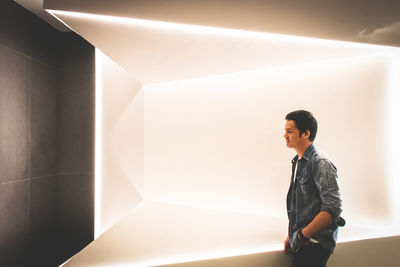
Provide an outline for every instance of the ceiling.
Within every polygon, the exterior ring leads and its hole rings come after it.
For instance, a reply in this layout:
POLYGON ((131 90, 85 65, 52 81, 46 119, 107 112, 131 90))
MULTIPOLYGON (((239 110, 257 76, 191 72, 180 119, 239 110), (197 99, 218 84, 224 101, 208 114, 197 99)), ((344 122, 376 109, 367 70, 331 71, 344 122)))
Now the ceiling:
POLYGON ((89 0, 15 0, 61 30, 71 29, 80 35, 122 67, 142 84, 160 82, 244 71, 339 58, 362 56, 376 52, 378 46, 364 46, 356 43, 367 43, 392 47, 400 47, 400 0, 375 1, 367 0, 295 0, 201 0, 117 0, 111 1, 89 0), (45 12, 41 6, 55 15, 57 19, 45 12))
MULTIPOLYGON (((117 0, 111 1, 89 0, 44 0, 46 8, 69 11, 125 17, 199 25, 238 29, 312 37, 335 40, 362 42, 379 44, 383 45, 400 46, 400 0, 387 0, 383 1, 375 0, 287 0, 150 0, 117 0)), ((14 0, 60 30, 66 30, 66 27, 43 11, 43 0, 14 0)))

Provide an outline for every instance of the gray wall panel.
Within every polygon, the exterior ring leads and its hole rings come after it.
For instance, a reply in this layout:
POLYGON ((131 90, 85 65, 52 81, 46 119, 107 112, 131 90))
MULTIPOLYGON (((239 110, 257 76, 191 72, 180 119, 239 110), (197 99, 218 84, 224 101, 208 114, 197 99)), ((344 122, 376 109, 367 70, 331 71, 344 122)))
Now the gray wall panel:
POLYGON ((10 0, 2 0, 0 3, 0 45, 6 46, 27 56, 30 56, 32 52, 31 41, 32 37, 31 33, 32 25, 31 20, 32 22, 33 15, 29 12, 10 0))
POLYGON ((27 180, 13 182, 0 184, 0 253, 0 266, 27 266, 27 262, 29 258, 29 218, 29 181, 27 180))
POLYGON ((31 53, 32 57, 39 61, 54 67, 61 68, 60 63, 63 55, 60 52, 63 44, 60 40, 60 36, 62 34, 37 17, 33 17, 31 24, 32 24, 31 33, 32 39, 30 40, 31 48, 31 53))
POLYGON ((83 38, 76 34, 72 32, 64 33, 59 40, 63 45, 63 48, 60 52, 60 59, 59 66, 64 70, 93 70, 95 66, 95 51, 93 48, 93 46, 86 42, 83 38))
POLYGON ((57 157, 59 152, 57 150, 57 127, 56 127, 58 118, 57 109, 57 93, 59 86, 59 71, 44 64, 32 61, 31 82, 31 157, 30 177, 38 177, 57 174, 57 157))
POLYGON ((31 252, 32 256, 31 261, 33 266, 53 266, 57 259, 56 256, 56 230, 57 202, 55 201, 57 198, 57 177, 50 176, 31 180, 30 191, 30 236, 31 252))
POLYGON ((92 70, 84 70, 80 71, 65 71, 62 73, 61 86, 59 93, 59 106, 60 110, 59 117, 59 169, 60 173, 69 173, 92 174, 94 169, 94 97, 94 74, 92 70))
POLYGON ((29 88, 30 82, 29 67, 30 61, 22 56, 17 54, 6 48, 0 46, 0 140, 0 182, 5 182, 15 180, 28 178, 29 173, 28 155, 29 157, 29 133, 30 113, 29 109, 30 101, 29 88))
POLYGON ((0 203, 0 266, 56 266, 69 258, 92 240, 94 236, 93 207, 94 188, 93 182, 94 122, 94 48, 75 33, 60 33, 11 0, 0 1, 0 203))
POLYGON ((94 204, 93 175, 61 175, 58 180, 57 193, 58 213, 57 220, 58 232, 57 236, 58 240, 58 254, 60 263, 64 262, 87 245, 93 240, 94 230, 93 226, 94 224, 94 204), (92 194, 88 194, 88 192, 93 192, 92 194))

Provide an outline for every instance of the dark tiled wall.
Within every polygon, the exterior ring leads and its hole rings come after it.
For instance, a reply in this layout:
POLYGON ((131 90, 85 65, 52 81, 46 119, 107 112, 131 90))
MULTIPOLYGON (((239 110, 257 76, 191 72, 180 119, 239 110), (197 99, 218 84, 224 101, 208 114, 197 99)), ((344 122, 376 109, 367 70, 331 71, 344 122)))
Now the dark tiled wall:
POLYGON ((0 0, 0 266, 56 266, 66 260, 93 240, 94 222, 94 186, 93 182, 94 142, 94 48, 76 34, 59 32, 11 0, 0 0))
POLYGON ((63 262, 79 251, 94 239, 94 234, 94 120, 95 100, 94 87, 95 83, 94 66, 94 48, 72 33, 65 33, 62 39, 63 45, 69 48, 63 50, 61 66, 63 67, 59 81, 58 96, 58 121, 57 125, 58 133, 58 152, 57 223, 58 227, 57 244, 57 256, 63 262))

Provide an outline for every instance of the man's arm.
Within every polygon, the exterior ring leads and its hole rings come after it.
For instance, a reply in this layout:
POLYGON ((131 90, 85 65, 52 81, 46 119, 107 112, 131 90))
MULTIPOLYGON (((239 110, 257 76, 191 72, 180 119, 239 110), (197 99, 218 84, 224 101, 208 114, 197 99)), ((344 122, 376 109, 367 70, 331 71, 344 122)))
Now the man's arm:
POLYGON ((332 215, 329 212, 325 211, 321 211, 306 227, 302 229, 302 234, 306 237, 311 237, 318 233, 320 231, 328 226, 329 226, 333 219, 332 215))
POLYGON ((331 224, 331 222, 339 216, 341 212, 341 203, 339 187, 337 181, 337 173, 336 169, 329 160, 323 158, 317 161, 312 171, 314 177, 314 181, 319 191, 321 199, 321 210, 311 222, 302 230, 302 234, 306 237, 311 237, 313 236, 331 224))

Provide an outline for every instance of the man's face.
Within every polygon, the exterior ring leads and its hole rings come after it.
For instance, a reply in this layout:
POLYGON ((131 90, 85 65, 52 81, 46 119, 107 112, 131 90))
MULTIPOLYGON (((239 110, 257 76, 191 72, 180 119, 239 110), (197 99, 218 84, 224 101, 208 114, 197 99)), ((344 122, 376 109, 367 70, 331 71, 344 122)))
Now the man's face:
POLYGON ((295 122, 291 120, 287 120, 286 123, 285 128, 285 132, 283 137, 285 138, 287 147, 292 148, 300 147, 303 143, 304 141, 308 140, 304 133, 300 136, 300 133, 298 129, 296 128, 295 123, 295 122))

